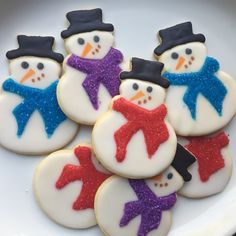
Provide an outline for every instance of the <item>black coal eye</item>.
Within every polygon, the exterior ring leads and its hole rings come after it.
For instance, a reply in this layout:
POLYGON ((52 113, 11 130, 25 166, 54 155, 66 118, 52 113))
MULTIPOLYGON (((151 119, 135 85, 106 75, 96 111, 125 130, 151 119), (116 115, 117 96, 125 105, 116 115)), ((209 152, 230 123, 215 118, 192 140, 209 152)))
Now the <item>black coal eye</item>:
POLYGON ((100 41, 100 40, 99 36, 95 35, 97 36, 94 36, 93 40, 94 38, 94 42, 96 42, 96 43, 100 41))
POLYGON ((147 87, 147 92, 150 93, 152 92, 153 88, 150 86, 147 87))
POLYGON ((133 89, 136 90, 138 90, 139 87, 138 84, 134 83, 133 85, 133 89))
POLYGON ((171 54, 171 56, 173 59, 177 59, 179 57, 178 53, 174 52, 171 54))
POLYGON ((77 40, 80 45, 83 45, 85 42, 83 38, 78 38, 78 40, 77 40))
POLYGON ((29 63, 25 61, 21 63, 21 67, 24 69, 27 69, 29 67, 29 63))
POLYGON ((193 52, 192 51, 190 48, 187 48, 185 51, 186 54, 189 55, 193 52))
POLYGON ((41 70, 44 68, 44 64, 42 63, 38 63, 37 67, 40 71, 41 70))
POLYGON ((168 179, 172 179, 173 175, 172 173, 168 173, 167 177, 168 179))

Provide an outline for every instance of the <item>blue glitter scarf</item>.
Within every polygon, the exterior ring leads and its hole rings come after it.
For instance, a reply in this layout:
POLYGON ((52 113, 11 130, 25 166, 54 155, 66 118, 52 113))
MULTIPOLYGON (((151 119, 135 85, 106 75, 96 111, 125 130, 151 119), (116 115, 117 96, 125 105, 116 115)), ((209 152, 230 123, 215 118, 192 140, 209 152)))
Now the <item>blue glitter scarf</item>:
POLYGON ((188 87, 184 95, 183 100, 188 107, 191 113, 192 118, 195 120, 196 118, 196 114, 197 98, 200 93, 207 99, 217 112, 220 117, 222 114, 222 108, 224 99, 227 93, 227 90, 224 85, 214 74, 219 70, 219 65, 218 61, 211 57, 207 57, 203 66, 200 71, 192 73, 184 73, 178 74, 165 72, 162 76, 170 81, 171 85, 178 86, 186 86, 188 87))
POLYGON ((57 127, 66 119, 66 117, 59 107, 56 96, 56 89, 58 81, 53 82, 50 86, 44 89, 33 88, 28 86, 23 85, 16 82, 12 79, 7 79, 3 84, 3 90, 21 96, 24 100, 18 105, 17 105, 13 111, 13 113, 16 119, 18 127, 17 136, 21 137, 30 118, 34 111, 38 111, 41 115, 43 119, 45 127, 45 130, 49 139, 52 136, 57 127))
POLYGON ((124 214, 120 222, 120 228, 128 225, 130 221, 137 217, 139 215, 141 215, 141 223, 138 232, 137 236, 146 236, 149 232, 158 228, 160 224, 162 216, 162 211, 169 210, 175 205, 176 201, 176 195, 177 194, 173 193, 167 196, 161 197, 157 197, 146 184, 145 180, 131 180, 130 178, 129 183, 134 191, 138 198, 138 200, 125 203, 124 214))

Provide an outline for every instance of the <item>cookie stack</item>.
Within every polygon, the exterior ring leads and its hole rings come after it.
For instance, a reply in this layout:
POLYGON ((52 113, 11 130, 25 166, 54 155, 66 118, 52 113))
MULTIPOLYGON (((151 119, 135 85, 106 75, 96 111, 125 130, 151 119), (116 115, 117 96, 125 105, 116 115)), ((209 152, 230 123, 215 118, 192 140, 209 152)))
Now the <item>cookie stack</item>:
POLYGON ((177 201, 177 194, 191 198, 201 198, 210 196, 222 191, 229 181, 232 170, 232 160, 229 149, 229 139, 227 134, 221 129, 230 122, 236 112, 236 106, 231 102, 236 100, 236 82, 227 74, 220 70, 219 62, 215 59, 207 56, 204 34, 194 34, 190 21, 159 31, 160 43, 154 51, 156 62, 135 57, 130 60, 130 68, 126 68, 126 63, 121 52, 114 47, 114 25, 103 22, 101 9, 71 11, 66 15, 70 25, 61 34, 69 55, 64 59, 63 55, 53 51, 54 37, 18 36, 19 48, 6 53, 10 62, 10 77, 3 83, 0 98, 0 144, 17 153, 28 155, 50 154, 36 168, 33 184, 35 195, 40 207, 54 221, 66 227, 77 229, 87 228, 98 224, 105 235, 112 236, 128 235, 133 236, 162 236, 167 235, 171 226, 172 209, 177 201), (93 125, 92 142, 79 144, 72 150, 60 150, 74 138, 77 133, 79 124, 93 125))

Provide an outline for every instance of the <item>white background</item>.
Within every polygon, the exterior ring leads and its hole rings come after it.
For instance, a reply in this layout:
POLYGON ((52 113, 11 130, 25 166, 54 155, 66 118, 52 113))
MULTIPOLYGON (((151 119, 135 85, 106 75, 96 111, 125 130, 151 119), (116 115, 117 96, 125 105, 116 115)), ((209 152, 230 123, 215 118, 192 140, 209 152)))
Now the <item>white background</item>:
MULTIPOLYGON (((134 56, 152 60, 152 53, 158 42, 156 36, 158 30, 179 23, 190 20, 193 24, 195 32, 205 34, 210 55, 221 61, 222 69, 236 78, 236 1, 232 0, 226 1, 212 0, 208 1, 200 0, 196 1, 186 0, 169 1, 149 0, 119 0, 115 1, 109 0, 98 1, 62 0, 0 0, 0 27, 1 31, 0 58, 0 79, 1 83, 8 75, 7 62, 5 55, 6 51, 11 50, 17 47, 16 38, 17 34, 36 35, 53 35, 56 39, 56 49, 64 53, 63 42, 59 33, 67 27, 65 16, 67 11, 100 7, 104 10, 104 21, 113 23, 115 27, 116 47, 123 51, 126 58, 134 56)), ((32 190, 32 177, 36 166, 42 157, 26 157, 17 155, 0 148, 0 236, 52 236, 56 235, 71 236, 79 235, 84 236, 99 236, 103 234, 95 227, 91 229, 82 231, 66 229, 54 223, 44 215, 35 202, 32 190)), ((234 170, 232 178, 224 193, 202 200, 189 200, 180 198, 174 210, 173 224, 170 236, 189 236, 193 235, 200 236, 216 236, 229 235, 236 231, 236 174, 234 170)), ((225 130, 230 133, 232 153, 236 155, 236 125, 234 120, 225 130)), ((80 131, 78 138, 70 146, 74 146, 80 141, 90 141, 90 129, 84 126, 80 131)), ((232 101, 232 105, 236 105, 236 101, 232 101)))

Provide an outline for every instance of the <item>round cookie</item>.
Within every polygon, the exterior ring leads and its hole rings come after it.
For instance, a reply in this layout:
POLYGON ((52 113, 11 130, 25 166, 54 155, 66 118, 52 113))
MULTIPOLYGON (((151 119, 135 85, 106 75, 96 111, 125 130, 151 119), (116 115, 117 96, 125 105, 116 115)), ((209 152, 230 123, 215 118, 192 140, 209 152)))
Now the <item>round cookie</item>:
POLYGON ((182 136, 196 136, 209 134, 220 129, 230 122, 236 112, 236 106, 231 102, 236 100, 236 82, 231 76, 220 70, 220 64, 216 59, 207 56, 207 48, 205 44, 205 36, 201 34, 194 34, 192 30, 192 26, 191 22, 186 22, 166 29, 160 30, 159 35, 161 39, 161 44, 155 50, 155 54, 160 62, 164 63, 164 72, 163 77, 167 78, 170 82, 170 86, 167 92, 166 102, 168 109, 168 117, 176 132, 182 136))
POLYGON ((145 179, 134 180, 136 179, 126 179, 116 176, 111 177, 104 182, 97 191, 95 199, 95 213, 98 224, 106 236, 118 236, 122 235, 137 236, 166 236, 172 224, 172 209, 176 202, 176 192, 183 186, 184 182, 190 180, 191 176, 187 171, 187 167, 192 164, 195 160, 184 148, 178 145, 176 158, 173 166, 169 166, 163 173, 153 178, 144 180, 145 179))
POLYGON ((163 67, 162 63, 149 61, 137 58, 132 58, 132 70, 127 72, 125 71, 120 74, 120 77, 123 81, 120 87, 120 96, 113 98, 111 105, 110 110, 101 117, 95 124, 92 134, 93 147, 97 157, 108 170, 119 175, 130 178, 146 178, 156 175, 161 172, 170 165, 175 155, 177 140, 174 130, 168 122, 166 118, 167 110, 164 104, 165 94, 165 90, 168 86, 168 81, 162 78, 160 74, 163 67))
POLYGON ((53 153, 44 159, 38 166, 35 172, 33 184, 35 196, 42 210, 54 221, 64 226, 77 229, 80 228, 87 228, 96 225, 96 220, 94 214, 94 199, 96 191, 102 182, 111 175, 101 166, 94 156, 90 145, 82 144, 77 146, 74 150, 62 150, 53 153))
POLYGON ((91 10, 82 10, 69 12, 67 15, 70 25, 67 30, 63 31, 61 35, 65 42, 66 48, 69 54, 64 61, 64 67, 65 73, 61 79, 57 91, 57 96, 62 110, 72 119, 79 123, 93 125, 101 114, 107 111, 112 97, 119 94, 119 87, 120 83, 119 76, 121 69, 120 65, 123 61, 123 57, 121 52, 113 47, 114 41, 113 33, 114 29, 113 25, 102 22, 102 9, 93 9, 91 10))
POLYGON ((191 173, 192 177, 191 181, 185 184, 179 193, 184 196, 192 198, 200 198, 210 196, 218 193, 222 191, 225 187, 230 179, 232 172, 232 159, 229 148, 229 137, 223 132, 218 133, 210 136, 186 138, 188 140, 181 140, 186 143, 185 148, 189 150, 196 158, 196 162, 189 168, 189 172, 191 173))
POLYGON ((62 55, 53 51, 52 48, 54 41, 54 37, 27 36, 21 35, 17 37, 20 48, 7 52, 7 57, 10 61, 10 77, 3 82, 0 97, 0 144, 6 148, 18 153, 36 155, 50 152, 58 149, 64 146, 72 140, 78 131, 78 125, 67 118, 60 108, 57 101, 56 94, 56 89, 61 70, 61 62, 64 60, 62 55))

